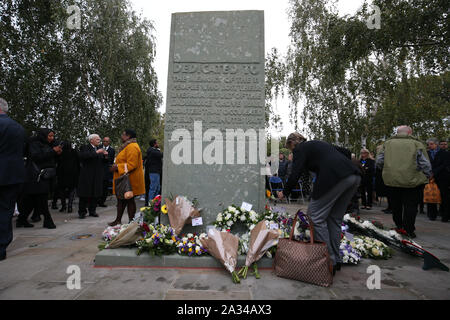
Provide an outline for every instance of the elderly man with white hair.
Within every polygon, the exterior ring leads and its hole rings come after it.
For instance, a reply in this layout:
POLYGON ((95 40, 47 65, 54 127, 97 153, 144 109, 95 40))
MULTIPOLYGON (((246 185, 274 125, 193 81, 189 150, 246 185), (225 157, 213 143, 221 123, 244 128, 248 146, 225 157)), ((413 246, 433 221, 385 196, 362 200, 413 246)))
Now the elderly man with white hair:
POLYGON ((7 116, 8 108, 8 104, 4 99, 0 98, 0 189, 0 261, 6 259, 6 249, 13 239, 12 224, 12 219, 16 203, 21 187, 25 180, 25 170, 23 158, 25 135, 25 130, 21 125, 7 116))
POLYGON ((108 163, 108 152, 102 148, 99 147, 101 140, 99 134, 91 134, 88 138, 89 144, 82 146, 79 151, 80 167, 80 173, 77 191, 77 193, 80 199, 78 213, 80 219, 84 219, 89 209, 89 216, 98 217, 96 210, 98 199, 103 195, 103 187, 104 163, 108 163))
POLYGON ((393 219, 397 227, 397 232, 405 234, 412 238, 416 238, 415 229, 415 221, 420 197, 421 185, 427 184, 431 174, 431 166, 424 144, 412 136, 412 129, 407 126, 401 126, 397 128, 397 134, 389 139, 384 143, 383 148, 377 157, 376 164, 378 168, 382 169, 382 177, 385 185, 389 187, 391 192, 391 199, 393 214, 393 219))

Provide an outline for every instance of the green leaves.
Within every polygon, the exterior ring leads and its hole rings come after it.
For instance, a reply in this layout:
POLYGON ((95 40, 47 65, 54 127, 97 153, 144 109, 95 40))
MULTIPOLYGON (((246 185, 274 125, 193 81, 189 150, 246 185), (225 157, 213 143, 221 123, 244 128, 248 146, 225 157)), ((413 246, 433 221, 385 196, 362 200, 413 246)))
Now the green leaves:
POLYGON ((53 127, 59 139, 70 139, 79 144, 84 142, 89 133, 98 133, 103 136, 108 135, 113 139, 113 144, 119 144, 120 133, 127 127, 134 128, 137 132, 139 141, 148 141, 152 135, 157 135, 148 128, 161 128, 161 117, 156 110, 162 102, 161 93, 157 91, 158 80, 154 69, 155 45, 153 24, 132 12, 130 3, 126 0, 95 1, 91 0, 35 1, 7 0, 0 3, 0 29, 0 68, 2 75, 0 82, 1 95, 8 101, 11 107, 10 116, 22 124, 29 132, 43 126, 53 127), (71 29, 66 26, 69 14, 65 11, 71 4, 80 7, 81 21, 81 29, 71 29))
POLYGON ((360 148, 364 138, 372 151, 379 141, 391 135, 395 127, 404 124, 411 125, 418 135, 425 138, 430 135, 449 136, 449 128, 443 119, 448 116, 449 105, 444 93, 448 86, 449 44, 448 29, 445 22, 449 7, 448 1, 434 0, 403 1, 399 0, 384 1, 376 0, 371 3, 381 8, 381 29, 368 29, 366 21, 373 13, 367 3, 353 16, 339 16, 333 1, 319 0, 291 0, 289 14, 291 22, 291 44, 286 57, 280 57, 275 49, 266 57, 266 97, 269 102, 286 88, 290 99, 291 119, 298 125, 297 115, 301 114, 306 127, 299 129, 314 138, 344 145, 356 153, 360 148))

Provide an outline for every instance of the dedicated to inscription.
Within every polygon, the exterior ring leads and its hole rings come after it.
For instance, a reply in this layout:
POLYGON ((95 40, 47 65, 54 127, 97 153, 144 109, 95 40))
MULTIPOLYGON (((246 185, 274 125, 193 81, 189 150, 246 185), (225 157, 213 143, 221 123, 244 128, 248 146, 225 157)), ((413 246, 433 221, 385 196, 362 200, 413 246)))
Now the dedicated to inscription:
POLYGON ((264 111, 261 107, 264 103, 264 96, 260 93, 264 91, 261 74, 261 67, 260 63, 249 64, 227 63, 174 63, 171 84, 169 88, 170 109, 166 124, 170 129, 183 128, 191 129, 195 120, 202 120, 212 128, 216 127, 220 128, 228 123, 232 123, 236 126, 259 128, 264 121, 264 111))

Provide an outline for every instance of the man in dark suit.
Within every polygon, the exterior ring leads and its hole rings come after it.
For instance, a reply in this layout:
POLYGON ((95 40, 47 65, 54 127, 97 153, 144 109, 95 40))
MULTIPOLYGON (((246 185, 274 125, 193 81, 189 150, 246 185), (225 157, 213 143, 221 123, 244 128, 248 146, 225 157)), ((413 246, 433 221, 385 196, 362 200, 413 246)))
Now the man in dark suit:
POLYGON ((80 165, 80 174, 77 192, 80 199, 79 202, 79 209, 78 213, 80 219, 84 219, 87 213, 87 206, 89 211, 89 216, 98 217, 96 210, 98 200, 103 194, 104 163, 108 163, 108 152, 101 148, 99 148, 100 142, 100 137, 96 134, 91 134, 88 139, 89 140, 89 144, 82 146, 79 153, 80 165))
POLYGON ((112 184, 113 174, 110 170, 110 168, 114 163, 115 153, 115 149, 110 146, 111 141, 109 137, 104 137, 103 139, 103 143, 102 147, 108 154, 108 162, 104 163, 103 189, 103 195, 99 199, 99 206, 102 207, 108 207, 105 203, 106 199, 108 195, 108 188, 113 185, 112 184))
POLYGON ((6 249, 13 239, 12 226, 12 219, 16 203, 21 187, 25 180, 25 172, 23 155, 25 138, 25 131, 22 126, 7 116, 8 104, 4 99, 0 98, 0 190, 0 261, 6 259, 6 249))

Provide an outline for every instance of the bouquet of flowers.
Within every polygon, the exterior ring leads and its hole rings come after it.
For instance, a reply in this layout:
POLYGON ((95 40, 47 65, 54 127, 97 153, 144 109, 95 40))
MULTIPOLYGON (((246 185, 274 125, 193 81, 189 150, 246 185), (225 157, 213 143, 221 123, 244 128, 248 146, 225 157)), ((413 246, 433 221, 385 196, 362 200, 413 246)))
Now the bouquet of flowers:
POLYGON ((365 236, 355 236, 352 241, 345 240, 347 244, 348 244, 357 251, 358 251, 359 255, 365 258, 382 259, 389 259, 392 255, 392 250, 382 242, 373 238, 365 236))
POLYGON ((361 259, 361 255, 360 255, 359 251, 358 251, 352 247, 351 242, 344 236, 341 240, 340 246, 340 250, 339 250, 342 261, 345 264, 358 264, 361 259))
POLYGON ((161 212, 161 196, 159 195, 153 199, 151 200, 150 205, 146 207, 142 207, 140 210, 143 214, 144 222, 148 224, 149 225, 154 223, 156 218, 157 217, 158 217, 161 212))
POLYGON ((234 283, 240 283, 240 279, 235 270, 236 269, 239 241, 238 237, 228 232, 222 232, 215 229, 211 229, 208 234, 207 238, 199 239, 203 246, 209 253, 221 262, 228 271, 232 274, 232 278, 234 283))
POLYGON ((197 208, 197 204, 195 200, 191 201, 183 196, 176 196, 174 200, 166 199, 167 208, 170 224, 174 231, 177 236, 181 231, 186 223, 188 223, 194 218, 200 217, 200 213, 197 208))
POLYGON ((149 252, 149 254, 154 255, 160 256, 164 254, 172 254, 177 252, 177 245, 178 239, 177 239, 173 229, 171 227, 163 225, 156 225, 158 226, 149 225, 149 232, 146 233, 145 237, 142 237, 135 242, 138 248, 137 255, 139 255, 143 252, 149 252))
POLYGON ((278 244, 278 239, 280 235, 279 230, 270 229, 268 228, 269 222, 263 220, 257 224, 255 228, 251 232, 250 243, 245 265, 239 272, 238 275, 243 277, 245 279, 247 276, 248 269, 253 263, 254 274, 258 280, 260 277, 257 268, 256 262, 268 251, 268 249, 278 244))
POLYGON ((142 230, 140 226, 137 222, 133 221, 130 224, 122 226, 119 232, 105 247, 106 248, 114 249, 119 247, 131 245, 135 243, 137 239, 139 239, 142 235, 142 230))
POLYGON ((201 240, 207 237, 206 233, 202 233, 199 235, 190 233, 180 238, 176 237, 177 241, 176 246, 180 255, 197 256, 207 253, 207 250, 202 246, 201 240))
POLYGON ((230 231, 234 223, 239 222, 244 223, 251 231, 255 226, 261 219, 260 215, 259 215, 253 210, 248 211, 234 205, 232 205, 217 215, 214 225, 217 229, 224 231, 230 231))

